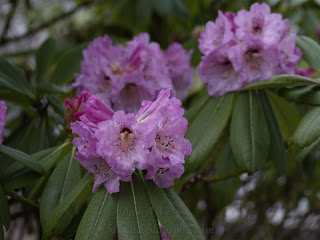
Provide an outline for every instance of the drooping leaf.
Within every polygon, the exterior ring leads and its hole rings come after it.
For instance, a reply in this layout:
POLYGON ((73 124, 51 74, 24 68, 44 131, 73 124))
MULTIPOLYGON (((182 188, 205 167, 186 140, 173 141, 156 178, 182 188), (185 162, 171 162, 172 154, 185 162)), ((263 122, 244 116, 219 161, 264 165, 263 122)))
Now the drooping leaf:
POLYGON ((117 222, 118 234, 119 240, 132 239, 146 239, 144 240, 160 239, 160 234, 158 228, 158 224, 154 215, 153 210, 144 187, 144 186, 135 175, 130 183, 121 183, 120 195, 119 200, 117 207, 117 222))
POLYGON ((303 55, 302 56, 315 71, 319 71, 320 69, 320 47, 318 43, 311 39, 305 36, 299 36, 296 43, 303 53, 303 55))
POLYGON ((43 238, 41 239, 48 239, 51 237, 59 222, 63 217, 65 215, 69 208, 74 202, 81 193, 88 183, 89 185, 92 180, 92 175, 88 172, 69 193, 60 204, 56 207, 51 216, 46 223, 43 233, 43 238))
POLYGON ((320 142, 320 138, 317 139, 317 140, 310 145, 302 149, 296 157, 295 160, 298 162, 300 162, 304 160, 319 143, 320 142))
POLYGON ((205 239, 199 225, 192 214, 180 198, 173 189, 162 189, 158 187, 151 181, 146 181, 145 184, 147 188, 149 198, 155 213, 158 219, 171 240, 195 240, 199 239, 203 240, 205 239))
POLYGON ((61 85, 65 85, 70 84, 70 83, 74 78, 74 74, 80 72, 80 63, 83 59, 82 55, 82 51, 85 47, 85 45, 82 45, 77 47, 66 52, 64 56, 62 58, 58 63, 55 69, 52 74, 51 78, 51 82, 59 86, 61 85))
POLYGON ((270 140, 268 131, 268 127, 261 104, 259 95, 251 91, 246 92, 242 92, 238 98, 232 115, 230 134, 230 143, 236 160, 240 167, 250 172, 254 172, 263 166, 269 154, 270 140))
POLYGON ((0 86, 2 86, 13 91, 30 97, 33 98, 33 94, 32 94, 30 85, 27 80, 23 72, 18 68, 14 65, 9 62, 4 58, 0 56, 0 86))
MULTIPOLYGON (((234 94, 230 94, 217 98, 211 98, 204 104, 202 108, 194 118, 192 122, 188 126, 188 130, 186 134, 186 138, 189 139, 192 145, 192 154, 186 158, 185 168, 187 174, 191 172, 197 168, 205 161, 207 156, 212 149, 216 144, 222 135, 225 128, 229 120, 232 110, 234 94)), ((195 114, 192 112, 191 116, 195 114)))
POLYGON ((56 47, 56 43, 55 39, 51 38, 48 38, 40 47, 36 53, 36 82, 39 83, 44 81, 44 76, 48 69, 52 63, 55 53, 56 47))
MULTIPOLYGON (((40 204, 40 218, 42 226, 45 226, 48 221, 54 210, 65 198, 68 194, 81 179, 80 174, 80 167, 74 158, 75 148, 73 149, 58 166, 54 171, 51 176, 42 194, 40 204)), ((64 228, 66 228, 74 215, 74 210, 72 209, 60 220, 59 227, 59 232, 63 232, 64 228)))
POLYGON ((292 107, 284 98, 280 97, 272 92, 271 91, 267 91, 267 96, 271 103, 273 108, 279 124, 284 138, 287 141, 292 137, 294 132, 300 121, 300 117, 298 114, 292 107))
POLYGON ((294 101, 300 103, 311 105, 320 105, 320 87, 316 86, 297 86, 299 87, 281 89, 278 94, 286 99, 290 101, 294 101))
POLYGON ((2 145, 0 145, 0 152, 1 152, 9 156, 13 159, 19 162, 28 167, 36 172, 41 174, 45 174, 45 170, 43 166, 31 156, 19 150, 15 149, 2 145))
POLYGON ((7 196, 4 192, 1 185, 0 186, 0 228, 2 228, 2 222, 8 231, 8 228, 9 230, 11 218, 9 209, 7 196))
POLYGON ((261 101, 267 123, 270 136, 270 148, 269 157, 273 163, 279 173, 281 174, 285 173, 286 169, 286 165, 287 159, 285 144, 280 128, 279 124, 276 117, 272 106, 265 92, 261 93, 261 101))
POLYGON ((75 239, 78 240, 95 240, 114 239, 117 229, 117 224, 116 226, 117 218, 117 206, 119 194, 110 195, 103 186, 99 191, 100 192, 95 193, 89 204, 83 216, 78 228, 75 239))
POLYGON ((297 144, 302 147, 306 147, 310 145, 320 137, 320 107, 313 107, 312 109, 307 112, 301 120, 294 134, 294 139, 297 144))
POLYGON ((303 84, 309 83, 310 84, 320 85, 320 81, 305 77, 304 77, 297 75, 279 75, 274 77, 269 80, 260 81, 254 82, 248 85, 243 89, 248 90, 259 89, 272 88, 278 88, 303 84))
POLYGON ((64 88, 56 85, 52 83, 42 83, 37 86, 37 91, 42 94, 64 94, 71 90, 70 89, 64 88))

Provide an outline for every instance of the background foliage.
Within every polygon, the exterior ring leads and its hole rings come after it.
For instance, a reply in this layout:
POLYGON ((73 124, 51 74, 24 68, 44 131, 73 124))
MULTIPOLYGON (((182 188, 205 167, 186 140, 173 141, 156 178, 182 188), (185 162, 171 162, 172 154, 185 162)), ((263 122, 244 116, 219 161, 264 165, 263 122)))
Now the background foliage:
MULTIPOLYGON (((199 63, 201 55, 197 48, 199 33, 207 21, 215 19, 219 10, 235 12, 244 8, 248 9, 253 1, 171 0, 145 0, 75 1, 2 0, 0 7, 0 99, 7 101, 9 111, 6 123, 7 135, 0 149, 0 221, 8 230, 11 218, 10 230, 5 233, 6 239, 22 239, 30 235, 36 238, 55 236, 62 238, 97 239, 102 234, 112 234, 117 225, 108 225, 112 231, 103 231, 105 222, 115 222, 115 216, 119 216, 116 223, 124 227, 136 227, 135 217, 144 213, 124 214, 135 192, 126 184, 116 198, 112 198, 103 190, 93 196, 90 187, 91 179, 73 158, 74 150, 64 130, 63 107, 65 98, 71 98, 75 93, 69 87, 75 73, 80 71, 81 52, 93 38, 107 33, 116 42, 124 42, 141 32, 146 32, 165 49, 172 41, 179 41, 188 49, 193 49, 192 65, 196 67, 199 63), (9 196, 10 217, 8 211, 6 196, 9 196), (111 214, 109 209, 117 209, 117 214, 111 214), (124 195, 123 191, 133 194, 124 195), (99 218, 101 212, 104 219, 99 218)), ((176 181, 174 188, 199 223, 207 239, 318 239, 320 235, 320 165, 319 161, 320 113, 320 94, 317 80, 299 77, 286 76, 248 86, 245 92, 230 94, 217 99, 209 98, 195 72, 196 81, 184 105, 189 125, 187 136, 193 144, 193 154, 187 158, 186 173, 181 180, 176 181), (256 148, 250 148, 250 140, 243 137, 248 135, 262 143, 256 148), (247 152, 252 153, 248 158, 247 152)), ((320 24, 320 3, 316 1, 268 1, 274 13, 279 12, 291 21, 293 32, 313 38, 300 37, 297 44, 303 52, 303 60, 298 64, 302 68, 313 67, 316 71, 312 78, 317 78, 320 67, 320 48, 318 44, 320 24)), ((173 190, 161 192, 152 185, 146 184, 147 193, 142 189, 144 185, 138 176, 133 182, 142 204, 157 210, 153 212, 167 230, 172 222, 166 222, 167 215, 159 211, 160 199, 167 199, 177 211, 173 221, 183 229, 192 228, 194 222, 173 190), (184 217, 192 220, 189 225, 185 225, 178 216, 188 213, 184 217)), ((154 215, 144 214, 149 216, 140 220, 156 224, 154 215)), ((127 236, 124 231, 118 234, 120 238, 135 238, 134 234, 127 236)), ((146 235, 141 239, 152 239, 146 235)))

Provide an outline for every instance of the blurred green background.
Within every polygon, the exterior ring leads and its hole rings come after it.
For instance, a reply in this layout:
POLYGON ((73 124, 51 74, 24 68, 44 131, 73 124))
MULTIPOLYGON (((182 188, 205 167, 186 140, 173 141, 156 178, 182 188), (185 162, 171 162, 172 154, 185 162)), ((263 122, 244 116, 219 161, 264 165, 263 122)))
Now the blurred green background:
MULTIPOLYGON (((52 56, 48 55, 52 63, 44 77, 57 78, 54 82, 62 88, 56 90, 52 96, 37 94, 31 108, 23 104, 25 99, 16 99, 0 89, 0 99, 9 99, 8 130, 6 144, 30 153, 49 147, 55 146, 63 141, 65 137, 63 119, 63 102, 66 97, 72 97, 74 93, 66 86, 73 81, 73 74, 80 71, 81 50, 96 37, 107 34, 116 42, 124 42, 141 32, 149 32, 152 41, 158 42, 164 50, 173 40, 182 43, 185 48, 194 50, 192 65, 196 67, 200 60, 201 55, 197 48, 199 35, 207 21, 216 19, 218 10, 236 12, 241 9, 248 9, 254 1, 241 0, 237 1, 223 0, 219 1, 207 0, 108 0, 103 1, 63 0, 0 0, 0 54, 16 64, 25 71, 29 83, 35 82, 36 62, 35 54, 40 45, 49 37, 56 39, 52 56), (39 139, 39 144, 35 144, 33 139, 25 139, 29 132, 33 132, 34 139, 39 139), (64 72, 66 77, 61 80, 59 72, 64 72), (33 120, 36 113, 38 120, 33 120)), ((319 152, 315 152, 300 162, 288 162, 287 176, 279 176, 274 169, 266 168, 251 175, 246 174, 224 181, 213 183, 200 181, 202 171, 224 172, 225 168, 232 169, 234 162, 233 156, 228 156, 228 150, 223 148, 221 152, 206 163, 192 179, 182 186, 181 197, 198 220, 208 239, 320 239, 320 175, 319 152)), ((272 11, 280 13, 291 21, 292 31, 300 35, 306 35, 318 41, 320 36, 320 1, 293 0, 283 1, 272 0, 267 2, 271 7, 272 11)), ((41 236, 33 233, 40 230, 27 219, 27 216, 15 216, 15 221, 7 235, 7 239, 24 239, 41 236), (15 232, 21 228, 20 235, 15 232)), ((298 111, 301 106, 294 106, 298 111)))

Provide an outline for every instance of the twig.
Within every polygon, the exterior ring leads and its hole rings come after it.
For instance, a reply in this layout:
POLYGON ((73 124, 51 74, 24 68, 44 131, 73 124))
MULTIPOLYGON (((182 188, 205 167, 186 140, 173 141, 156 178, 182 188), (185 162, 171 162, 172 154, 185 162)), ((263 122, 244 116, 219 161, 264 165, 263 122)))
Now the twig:
POLYGON ((229 179, 230 178, 236 177, 246 172, 242 170, 235 170, 235 171, 228 173, 220 175, 215 175, 205 178, 204 181, 209 182, 217 182, 229 179))
POLYGON ((94 1, 86 1, 78 5, 73 9, 71 11, 65 12, 57 16, 56 16, 49 20, 41 24, 30 29, 25 33, 19 36, 17 36, 9 38, 2 38, 0 41, 0 45, 4 45, 8 43, 9 42, 14 42, 30 36, 64 19, 72 15, 80 9, 86 6, 90 5, 94 3, 94 1))
POLYGON ((11 21, 17 8, 19 2, 18 0, 14 0, 12 4, 12 8, 7 17, 5 21, 5 22, 1 35, 0 42, 2 42, 5 38, 7 34, 7 32, 10 26, 11 21))
POLYGON ((14 199, 20 202, 24 203, 24 204, 36 209, 39 209, 39 205, 24 197, 13 191, 11 192, 7 192, 8 195, 14 199))

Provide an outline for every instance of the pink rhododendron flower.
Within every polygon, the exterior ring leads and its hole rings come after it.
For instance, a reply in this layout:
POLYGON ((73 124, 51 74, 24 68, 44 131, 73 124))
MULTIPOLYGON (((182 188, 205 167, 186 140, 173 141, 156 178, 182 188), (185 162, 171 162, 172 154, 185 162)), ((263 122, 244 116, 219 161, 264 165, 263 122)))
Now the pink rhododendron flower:
POLYGON ((176 97, 182 100, 186 98, 188 94, 188 90, 193 82, 193 69, 190 65, 191 55, 192 55, 192 51, 187 52, 182 46, 181 44, 177 43, 172 43, 165 52, 165 56, 167 61, 167 65, 169 70, 169 74, 173 84, 176 93, 176 97))
POLYGON ((191 154, 191 144, 184 136, 187 130, 187 120, 183 117, 184 111, 181 107, 181 101, 171 96, 173 90, 161 90, 155 102, 147 101, 143 101, 141 108, 136 116, 132 113, 126 113, 121 110, 115 112, 100 99, 93 95, 89 96, 82 108, 82 114, 77 121, 71 123, 72 132, 76 135, 73 140, 73 145, 78 149, 74 157, 81 165, 94 174, 95 181, 93 188, 94 193, 98 190, 99 185, 103 184, 110 194, 119 191, 119 181, 131 181, 131 176, 137 167, 142 170, 147 170, 146 179, 152 179, 160 188, 167 188, 173 185, 175 178, 180 178, 184 171, 183 165, 185 156, 191 154))
POLYGON ((5 136, 5 125, 6 113, 7 109, 6 105, 4 101, 0 101, 0 144, 2 144, 4 136, 5 136))
POLYGON ((142 103, 142 107, 136 116, 139 123, 149 123, 155 125, 156 132, 151 149, 151 155, 146 168, 148 172, 146 176, 147 179, 153 179, 158 186, 163 188, 172 186, 174 178, 180 178, 184 171, 182 164, 185 156, 191 154, 191 145, 189 140, 185 139, 184 136, 187 130, 187 120, 183 117, 184 111, 181 107, 181 101, 175 98, 170 98, 170 90, 164 90, 159 93, 157 100, 153 102, 146 101, 142 103))
POLYGON ((204 54, 201 62, 198 68, 199 76, 207 85, 209 94, 215 97, 221 96, 229 92, 242 90, 248 84, 257 81, 266 80, 280 74, 293 74, 296 66, 301 56, 301 52, 296 46, 296 35, 290 33, 290 24, 288 20, 283 20, 281 15, 271 13, 270 8, 266 3, 255 3, 251 6, 250 11, 245 10, 241 10, 236 14, 219 12, 218 16, 215 23, 211 22, 207 23, 205 32, 201 34, 199 41, 199 48, 204 54))
POLYGON ((135 37, 125 45, 113 44, 107 35, 95 39, 83 52, 84 59, 81 65, 81 74, 77 74, 75 83, 72 86, 81 90, 87 90, 101 99, 115 110, 123 110, 128 113, 135 113, 139 110, 142 100, 154 100, 157 96, 160 90, 175 87, 178 93, 184 98, 186 94, 186 89, 192 84, 192 71, 190 65, 190 52, 188 53, 176 44, 165 53, 161 51, 159 44, 154 42, 150 42, 149 35, 145 33, 141 33, 135 37), (178 55, 173 57, 172 52, 178 55))

